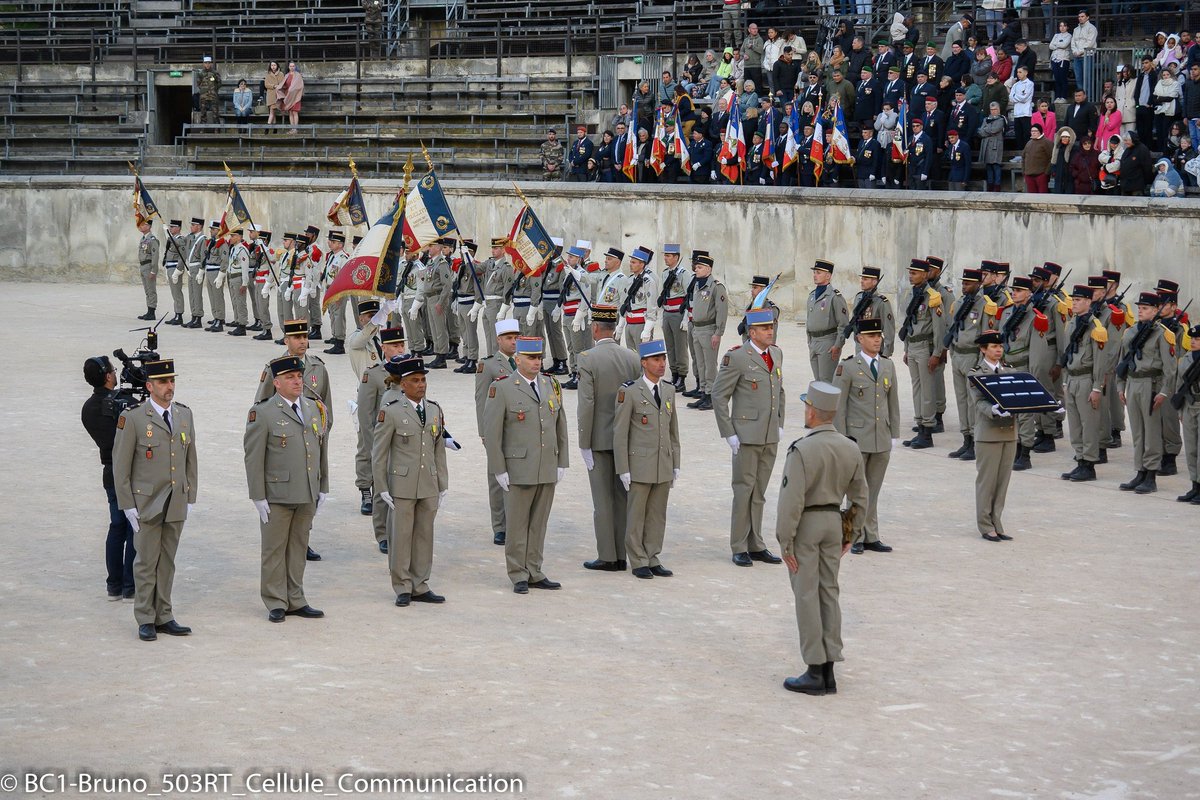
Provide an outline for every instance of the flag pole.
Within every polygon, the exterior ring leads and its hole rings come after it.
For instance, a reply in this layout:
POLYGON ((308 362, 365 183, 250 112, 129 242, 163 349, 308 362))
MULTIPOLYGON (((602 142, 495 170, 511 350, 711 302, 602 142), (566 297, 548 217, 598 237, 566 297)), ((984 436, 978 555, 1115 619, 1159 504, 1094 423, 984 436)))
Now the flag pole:
POLYGON ((358 179, 358 175, 355 162, 352 156, 350 156, 348 161, 349 167, 352 173, 352 178, 356 180, 358 179))
POLYGON ((522 201, 525 207, 530 207, 526 197, 515 182, 513 182, 513 187, 516 194, 522 201))
POLYGON ((430 171, 434 171, 434 166, 428 151, 422 140, 419 143, 422 153, 425 159, 430 171))

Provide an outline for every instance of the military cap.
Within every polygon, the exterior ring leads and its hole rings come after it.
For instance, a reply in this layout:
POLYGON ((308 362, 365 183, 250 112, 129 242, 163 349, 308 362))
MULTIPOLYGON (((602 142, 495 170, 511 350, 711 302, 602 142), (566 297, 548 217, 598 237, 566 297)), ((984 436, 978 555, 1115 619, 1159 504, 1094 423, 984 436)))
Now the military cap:
POLYGON ((857 320, 856 325, 856 332, 860 334, 883 333, 883 320, 879 318, 866 318, 857 320))
POLYGON ((385 344, 390 343, 401 343, 407 341, 403 327, 394 327, 392 328, 386 328, 380 331, 380 341, 385 344))
POLYGON ((1035 267, 1030 274, 1031 279, 1036 280, 1046 281, 1050 280, 1053 276, 1051 272, 1042 267, 1035 267))
POLYGON ((921 126, 923 129, 923 121, 919 118, 913 118, 910 124, 914 126, 921 126))
POLYGON ((869 64, 864 64, 860 72, 874 73, 873 67, 869 64))
POLYGON ((1032 290, 1032 282, 1030 278, 1025 276, 1017 276, 1012 279, 1011 284, 1011 288, 1016 289, 1023 289, 1032 290))
POLYGON ((1200 340, 1200 322, 1188 328, 1187 332, 1189 337, 1193 340, 1200 340))
POLYGON ((939 269, 943 269, 945 265, 945 261, 941 257, 931 255, 924 258, 931 268, 932 267, 939 269))
POLYGON ((456 245, 457 241, 454 237, 440 237, 436 243, 443 246, 452 247, 456 245))
POLYGON ((860 272, 860 277, 867 278, 872 278, 877 280, 881 279, 882 273, 881 268, 869 266, 863 266, 860 272))
POLYGON ((1156 292, 1162 300, 1163 304, 1172 303, 1178 303, 1178 292, 1165 289, 1158 289, 1156 292))
POLYGON ((516 353, 526 355, 541 355, 544 351, 543 341, 541 337, 529 337, 519 336, 516 343, 516 353))
POLYGON ((617 323, 619 314, 617 306, 594 304, 591 309, 590 315, 593 322, 606 322, 617 323))
POLYGON ((1107 270, 1103 270, 1101 274, 1108 282, 1117 283, 1121 281, 1121 274, 1119 271, 1107 270))
POLYGON ((261 231, 262 229, 255 223, 251 222, 243 226, 244 230, 249 231, 261 231))
POLYGON ((747 326, 773 326, 775 321, 773 312, 769 309, 753 309, 746 312, 746 322, 747 326))
POLYGON ((653 251, 641 246, 637 246, 630 255, 630 260, 638 260, 648 264, 653 258, 653 251))
POLYGON ((575 243, 575 247, 579 248, 586 251, 590 251, 594 245, 589 241, 580 239, 575 243))
POLYGON ((403 354, 387 360, 384 364, 384 369, 391 375, 397 378, 402 378, 408 375, 417 374, 428 374, 427 369, 422 358, 412 354, 403 354))
POLYGON ((1161 279, 1157 282, 1156 289, 1159 293, 1166 292, 1178 294, 1179 289, 1179 283, 1166 279, 1161 279))
POLYGON ((1152 306, 1157 307, 1162 304, 1162 299, 1158 293, 1154 292, 1141 292, 1135 305, 1142 306, 1152 306))
POLYGON ((202 62, 205 63, 212 63, 212 57, 208 55, 206 55, 202 57, 202 62))
POLYGON ((712 257, 706 254, 698 254, 693 257, 692 261, 693 265, 704 265, 712 268, 714 265, 714 261, 712 257))
POLYGON ((914 44, 910 41, 905 40, 902 44, 902 49, 914 49, 914 44))
POLYGON ((990 272, 997 272, 998 262, 991 260, 985 259, 980 261, 980 270, 985 273, 990 272))
POLYGON ((171 219, 168 224, 171 227, 182 227, 182 221, 177 219, 171 219))
POLYGON ((219 229, 221 226, 221 220, 212 220, 209 227, 219 229))
POLYGON ((681 255, 681 246, 676 243, 668 243, 663 245, 663 255, 668 254, 681 255))
POLYGON ((1092 289, 1090 286, 1083 284, 1077 284, 1073 286, 1070 296, 1074 298, 1086 299, 1090 300, 1092 297, 1092 289))
POLYGON ((229 231, 229 235, 234 235, 243 236, 243 229, 240 227, 233 229, 229 231))
POLYGON ((994 344, 1003 344, 1003 338, 1000 332, 993 330, 988 330, 980 334, 975 341, 978 346, 984 346, 994 344))
POLYGON ((768 277, 760 275, 754 275, 751 281, 751 286, 762 286, 764 287, 770 284, 770 280, 768 277))
POLYGON ((552 244, 557 248, 561 250, 564 245, 564 240, 560 237, 551 237, 552 244))
POLYGON ((1092 289, 1105 289, 1107 286, 1107 279, 1102 275, 1098 276, 1088 276, 1087 281, 1087 285, 1092 289))
POLYGON ((958 95, 959 94, 966 94, 966 88, 959 84, 954 90, 954 94, 958 95))
POLYGON ((801 401, 817 410, 825 412, 833 412, 837 410, 839 399, 841 395, 841 390, 832 384, 822 381, 813 381, 808 384, 808 390, 801 396, 801 401))
POLYGON ((832 274, 834 270, 834 264, 830 261, 822 259, 816 259, 812 268, 815 271, 824 271, 832 274))
POLYGON ((328 235, 328 241, 335 241, 344 243, 346 239, 344 233, 336 231, 331 231, 328 235))
POLYGON ((358 235, 354 235, 352 241, 352 245, 356 247, 362 240, 364 236, 358 235))
POLYGON ((915 258, 910 261, 909 271, 915 271, 926 272, 929 268, 928 262, 922 259, 917 259, 915 258))
POLYGON ((605 254, 606 257, 613 257, 619 260, 623 260, 624 256, 624 252, 615 247, 610 247, 605 254))
POLYGON ((319 235, 320 229, 316 226, 310 225, 306 227, 305 232, 313 236, 319 235))
POLYGON ((491 237, 491 247, 505 247, 509 241, 507 237, 491 237))
POLYGON ((361 315, 365 313, 374 313, 380 311, 380 302, 376 299, 368 299, 362 301, 357 304, 357 313, 361 315))
POLYGON ((283 325, 283 332, 285 336, 292 335, 302 335, 307 337, 309 333, 309 324, 306 319, 286 320, 283 325))
POLYGON ((665 341, 661 340, 653 340, 639 343, 638 352, 640 358, 645 358, 662 355, 666 356, 666 348, 665 341))
MULTIPOLYGON (((927 70, 922 68, 917 70, 916 74, 917 78, 923 76, 928 77, 927 70)), ((926 98, 927 100, 932 95, 927 95, 926 98)))
POLYGON ((569 255, 572 255, 578 258, 583 259, 586 255, 586 251, 578 246, 574 246, 567 248, 565 252, 569 255))
POLYGON ((273 377, 277 377, 288 372, 303 372, 304 368, 303 361, 297 356, 287 355, 272 360, 268 363, 273 377))
POLYGON ((1063 267, 1055 262, 1048 261, 1044 263, 1042 268, 1056 276, 1060 276, 1062 272, 1063 267))
POLYGON ((1010 264, 1007 262, 996 262, 993 271, 997 274, 1008 275, 1010 272, 1010 264))
POLYGON ((886 38, 880 38, 876 39, 874 43, 877 46, 887 46, 890 44, 886 38))
POLYGON ((173 359, 163 359, 156 361, 146 362, 144 366, 146 375, 148 380, 163 379, 176 376, 175 368, 173 359))
POLYGON ((951 130, 947 131, 947 136, 952 136, 956 138, 960 137, 959 136, 959 132, 955 129, 949 129, 951 130))
POLYGON ((961 280, 964 281, 968 281, 981 282, 983 278, 983 274, 981 270, 968 268, 962 269, 961 280))
POLYGON ((463 248, 468 249, 473 256, 477 252, 478 248, 478 244, 474 240, 468 239, 463 239, 462 244, 463 248))
POLYGON ((202 225, 204 224, 204 219, 199 217, 194 217, 190 219, 191 224, 202 225))
POLYGON ((520 327, 519 322, 515 319, 509 319, 497 320, 495 327, 497 336, 509 334, 519 333, 520 327))
POLYGON ((297 235, 292 232, 284 232, 284 240, 293 240, 297 239, 297 235))
POLYGON ((894 65, 889 66, 888 72, 893 73, 900 74, 900 69, 898 65, 892 64, 894 65))
POLYGON ((937 45, 933 42, 931 41, 926 43, 926 47, 936 49, 937 45))
POLYGON ((265 230, 260 233, 260 237, 264 242, 268 245, 272 237, 272 232, 265 230))
POLYGON ((694 249, 691 254, 691 257, 694 259, 697 255, 710 256, 710 251, 703 249, 694 249))

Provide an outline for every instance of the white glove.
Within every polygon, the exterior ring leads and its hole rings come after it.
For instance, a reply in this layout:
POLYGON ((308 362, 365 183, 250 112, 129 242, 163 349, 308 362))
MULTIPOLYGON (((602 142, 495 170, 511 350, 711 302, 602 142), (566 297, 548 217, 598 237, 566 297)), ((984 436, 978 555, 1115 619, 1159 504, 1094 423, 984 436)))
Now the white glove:
POLYGON ((510 481, 508 472, 495 474, 495 478, 497 483, 503 491, 508 492, 510 488, 510 481))
POLYGON ((1057 410, 1053 412, 1054 417, 1062 418, 1066 416, 1067 412, 1065 408, 1060 406, 1057 410))
POLYGON ((186 514, 189 518, 193 514, 194 508, 194 504, 190 503, 187 504, 186 514))
POLYGON ((385 302, 373 316, 370 321, 371 324, 381 327, 385 327, 391 310, 390 304, 385 302))
POLYGON ((219 289, 223 288, 226 281, 226 273, 222 270, 218 272, 217 276, 214 280, 213 284, 215 288, 219 289))
POLYGON ((649 342, 653 338, 654 328, 652 325, 646 324, 640 337, 642 342, 649 342))
POLYGON ((928 175, 926 174, 922 174, 921 176, 921 180, 926 180, 928 179, 928 175))
POLYGON ((194 279, 197 284, 203 284, 205 271, 202 268, 197 270, 194 276, 194 279))
POLYGON ((462 449, 462 445, 455 440, 452 436, 446 436, 445 439, 445 446, 449 449, 457 451, 462 449))
POLYGON ((740 448, 740 439, 736 434, 726 438, 726 440, 731 449, 733 454, 736 455, 740 448))
POLYGON ((171 283, 178 285, 182 278, 182 268, 177 267, 175 270, 171 271, 170 279, 171 283))
POLYGON ((316 510, 319 512, 327 500, 328 494, 323 492, 319 492, 316 506, 316 510))
POLYGON ((765 180, 765 178, 759 178, 759 184, 762 185, 766 185, 765 180))
POLYGON ((680 469, 674 467, 673 471, 673 475, 671 484, 672 488, 673 488, 677 480, 680 473, 680 469))
POLYGON ((473 323, 478 321, 482 308, 482 302, 476 302, 468 314, 468 320, 473 323))
POLYGON ((690 321, 688 317, 687 313, 681 314, 680 331, 688 331, 690 327, 690 321))
POLYGON ((260 520, 263 523, 267 523, 268 521, 270 511, 268 501, 264 499, 262 500, 256 500, 252 501, 259 514, 260 520))
POLYGON ((139 515, 136 508, 128 509, 123 511, 132 529, 135 533, 140 530, 139 515))
POLYGON ((438 500, 438 508, 442 508, 444 504, 445 499, 448 494, 448 490, 443 490, 439 493, 438 500))
POLYGON ((1011 416, 1010 412, 1003 410, 998 404, 994 404, 991 409, 994 416, 1000 418, 1007 417, 1011 416))
POLYGON ((588 471, 592 471, 594 468, 594 457, 592 449, 581 449, 581 456, 588 471))
POLYGON ((542 306, 538 305, 536 308, 536 315, 539 320, 544 318, 544 311, 542 306))
POLYGON ((388 491, 379 492, 380 498, 389 508, 394 510, 395 507, 393 498, 388 491))
POLYGON ((525 318, 525 324, 531 326, 535 324, 537 320, 537 315, 538 309, 531 306, 525 318))
POLYGON ((619 478, 623 485, 627 492, 630 488, 631 484, 631 473, 626 472, 619 475, 619 478))
POLYGON ((264 283, 261 291, 260 296, 265 299, 269 299, 271 292, 271 287, 269 283, 264 283))
POLYGON ((784 437, 784 429, 781 425, 778 429, 779 437, 781 441, 784 437))
POLYGON ((561 306, 556 306, 554 310, 551 315, 551 320, 556 323, 561 321, 563 313, 561 306))
POLYGON ((566 468, 558 467, 557 470, 557 475, 556 482, 561 482, 566 473, 566 468))
POLYGON ((497 319, 508 319, 512 317, 513 308, 511 304, 504 303, 500 308, 497 319))
POLYGON ((577 312, 571 327, 574 332, 582 332, 586 328, 589 315, 587 311, 581 307, 577 312))
POLYGON ((411 320, 415 321, 418 319, 420 310, 423 306, 423 300, 419 298, 413 302, 408 315, 411 320))
POLYGON ((451 302, 451 312, 456 315, 458 314, 460 306, 459 301, 456 299, 451 302))
POLYGON ((710 180, 716 180, 716 176, 717 174, 715 170, 710 170, 710 180))
POLYGON ((626 325, 624 318, 622 317, 615 329, 613 339, 619 343, 621 342, 626 325))
POLYGON ((891 441, 891 447, 894 449, 898 447, 900 442, 900 438, 892 438, 891 441))

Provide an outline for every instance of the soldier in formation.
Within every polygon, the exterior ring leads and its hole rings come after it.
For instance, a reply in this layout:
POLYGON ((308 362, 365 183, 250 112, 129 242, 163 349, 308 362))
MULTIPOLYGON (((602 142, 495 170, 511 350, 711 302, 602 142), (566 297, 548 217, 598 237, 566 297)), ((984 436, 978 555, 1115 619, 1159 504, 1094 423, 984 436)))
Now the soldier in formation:
POLYGON ((144 220, 138 224, 138 229, 142 236, 139 242, 138 251, 139 268, 147 309, 145 313, 136 318, 147 321, 156 320, 157 298, 157 285, 156 281, 159 267, 160 244, 156 236, 151 232, 152 226, 152 220, 144 220))
POLYGON ((717 375, 717 354, 728 317, 728 292, 722 283, 713 276, 714 260, 707 252, 695 251, 692 258, 694 279, 689 283, 685 305, 685 319, 680 326, 690 335, 692 362, 696 367, 697 385, 693 393, 683 392, 683 396, 694 397, 693 401, 686 406, 699 410, 713 410, 712 393, 717 375))
POLYGON ((830 285, 835 264, 819 258, 814 264, 812 271, 815 288, 810 292, 807 302, 806 332, 811 370, 816 379, 825 382, 831 381, 839 358, 843 341, 842 330, 849 321, 849 312, 845 299, 838 290, 830 285))
POLYGON ((169 221, 165 243, 163 247, 162 266, 166 270, 167 282, 172 298, 174 316, 165 321, 169 325, 182 326, 185 312, 184 279, 187 273, 186 237, 181 236, 182 221, 173 219, 169 221))
MULTIPOLYGON (((515 357, 519 326, 514 319, 499 320, 495 325, 494 343, 489 347, 495 352, 478 362, 474 393, 477 423, 482 442, 486 447, 484 411, 490 388, 495 381, 509 377, 517 371, 515 357)), ((498 483, 494 473, 488 468, 487 477, 491 526, 494 545, 504 545, 506 540, 505 493, 498 483)))
POLYGON ((383 487, 373 481, 372 452, 376 422, 388 388, 385 365, 393 359, 405 353, 405 336, 402 328, 389 328, 381 331, 379 335, 380 359, 363 371, 360 381, 356 401, 356 411, 358 426, 355 465, 355 483, 361 494, 360 513, 372 516, 372 525, 378 549, 383 553, 388 553, 389 542, 388 521, 388 507, 380 501, 378 496, 383 487))

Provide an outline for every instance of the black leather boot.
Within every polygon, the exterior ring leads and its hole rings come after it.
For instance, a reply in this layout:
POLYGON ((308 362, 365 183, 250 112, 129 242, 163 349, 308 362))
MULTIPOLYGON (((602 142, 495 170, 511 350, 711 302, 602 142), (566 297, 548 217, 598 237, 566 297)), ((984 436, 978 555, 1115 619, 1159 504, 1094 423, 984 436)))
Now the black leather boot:
POLYGON ((1162 456, 1160 468, 1157 473, 1164 476, 1172 476, 1178 474, 1176 459, 1176 455, 1172 454, 1165 454, 1162 456))
POLYGON ((943 413, 941 412, 935 414, 935 423, 930 432, 933 433, 943 433, 945 430, 943 422, 943 413))
POLYGON ((260 332, 263 330, 261 320, 255 319, 253 324, 247 327, 246 330, 252 332, 260 332))
POLYGON ((962 445, 957 449, 948 454, 948 458, 960 458, 968 449, 971 445, 972 439, 971 435, 964 434, 962 445))
POLYGON ((321 331, 321 325, 317 325, 312 327, 309 336, 309 341, 323 341, 321 331))
POLYGON ((361 496, 360 513, 365 516, 370 516, 373 512, 372 492, 370 488, 363 488, 360 490, 361 496))
POLYGON ((710 394, 706 393, 701 395, 695 403, 688 404, 688 406, 697 410, 712 410, 713 408, 710 394))
POLYGON ((445 369, 447 365, 447 356, 443 354, 438 354, 435 359, 426 365, 427 369, 445 369))
POLYGON ((567 381, 562 384, 562 388, 568 390, 578 390, 578 376, 576 373, 572 373, 567 381))
POLYGON ((258 334, 253 337, 254 340, 268 341, 273 339, 272 329, 268 327, 258 334))
POLYGON ((1177 501, 1188 503, 1193 502, 1198 497, 1200 497, 1200 482, 1192 482, 1191 489, 1183 495, 1177 497, 1177 501))
POLYGON ((1156 478, 1157 472, 1150 470, 1145 473, 1146 475, 1145 479, 1134 489, 1135 493, 1142 494, 1147 494, 1157 492, 1156 478))
POLYGON ((175 314, 171 319, 167 320, 166 324, 174 326, 183 326, 182 318, 183 314, 175 314))
POLYGON ((1146 470, 1139 470, 1136 474, 1134 478, 1127 482, 1119 485, 1119 489, 1123 491, 1130 491, 1134 490, 1146 479, 1148 474, 1146 470))
POLYGON ((826 662, 823 666, 823 675, 825 682, 827 694, 836 694, 837 690, 834 672, 834 662, 826 662))
POLYGON ((1099 448, 1099 458, 1097 463, 1102 464, 1108 464, 1107 450, 1104 448, 1099 448))
POLYGON ((1013 471, 1021 471, 1031 469, 1030 449, 1018 444, 1017 453, 1013 463, 1013 471))
POLYGON ((968 446, 958 460, 966 462, 976 460, 975 442, 973 436, 969 440, 968 446))
POLYGON ((1038 434, 1032 447, 1032 452, 1037 453, 1048 453, 1057 451, 1053 436, 1043 432, 1038 434))
POLYGON ((156 309, 148 307, 146 313, 137 317, 137 319, 147 321, 151 321, 155 319, 156 315, 156 309))
POLYGON ((1069 480, 1076 482, 1095 481, 1097 478, 1095 470, 1095 465, 1091 462, 1084 460, 1079 462, 1079 465, 1073 475, 1069 480))
POLYGON ((916 436, 909 440, 904 441, 903 444, 911 449, 927 449, 933 447, 932 434, 933 428, 925 426, 919 426, 918 431, 916 436))
POLYGON ((784 684, 785 690, 819 696, 826 694, 826 686, 824 676, 824 668, 822 664, 808 666, 807 671, 802 675, 794 678, 790 677, 785 679, 784 684))

